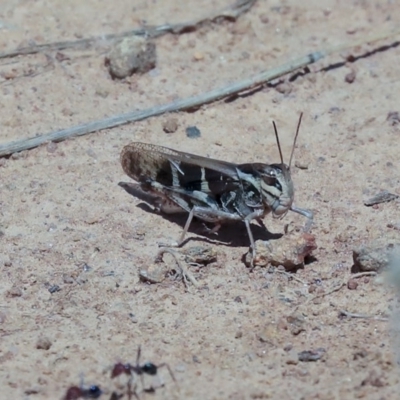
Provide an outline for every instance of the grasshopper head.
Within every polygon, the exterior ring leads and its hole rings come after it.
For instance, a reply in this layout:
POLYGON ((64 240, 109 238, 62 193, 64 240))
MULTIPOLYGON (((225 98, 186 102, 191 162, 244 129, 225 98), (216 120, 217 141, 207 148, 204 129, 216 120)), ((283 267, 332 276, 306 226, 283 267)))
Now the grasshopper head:
POLYGON ((264 204, 272 211, 273 216, 280 218, 284 216, 292 206, 294 195, 294 188, 289 167, 285 164, 276 164, 266 165, 259 171, 261 178, 261 191, 264 204))
POLYGON ((275 164, 267 165, 259 172, 261 176, 261 191, 264 204, 272 211, 274 217, 281 218, 290 210, 294 199, 294 188, 290 172, 290 168, 298 135, 303 113, 300 113, 300 115, 293 143, 289 164, 288 166, 284 162, 278 134, 275 122, 273 124, 275 134, 281 162, 280 164, 275 164))

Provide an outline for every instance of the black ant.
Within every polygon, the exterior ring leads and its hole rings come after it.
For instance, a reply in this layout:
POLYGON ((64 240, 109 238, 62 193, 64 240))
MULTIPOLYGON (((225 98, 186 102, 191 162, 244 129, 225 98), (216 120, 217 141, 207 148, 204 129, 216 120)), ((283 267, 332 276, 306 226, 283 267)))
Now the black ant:
POLYGON ((143 391, 147 393, 151 393, 155 392, 155 388, 153 386, 146 388, 144 386, 144 381, 143 376, 146 374, 152 376, 157 375, 159 368, 166 367, 174 382, 176 383, 175 377, 170 367, 167 363, 163 363, 156 365, 151 362, 147 362, 143 364, 140 364, 141 346, 139 346, 137 352, 136 363, 137 364, 133 365, 129 363, 124 364, 120 362, 115 364, 112 370, 111 374, 111 378, 114 378, 123 374, 127 374, 130 378, 128 382, 128 398, 131 399, 133 394, 138 400, 139 398, 136 391, 136 384, 132 392, 132 382, 133 374, 140 376, 142 384, 143 391))
POLYGON ((81 385, 80 387, 76 386, 73 386, 68 389, 65 396, 64 396, 63 400, 68 400, 89 399, 98 399, 101 395, 102 394, 102 390, 96 385, 89 386, 88 388, 85 388, 81 385))

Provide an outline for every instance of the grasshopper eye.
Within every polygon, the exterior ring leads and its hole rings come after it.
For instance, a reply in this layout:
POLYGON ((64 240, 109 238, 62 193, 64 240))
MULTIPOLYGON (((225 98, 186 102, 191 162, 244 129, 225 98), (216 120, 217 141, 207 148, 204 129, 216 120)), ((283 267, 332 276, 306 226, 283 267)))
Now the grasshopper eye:
POLYGON ((271 187, 275 187, 276 188, 280 191, 282 191, 282 187, 280 182, 279 181, 276 177, 276 172, 274 171, 269 171, 268 174, 264 174, 262 177, 265 184, 271 187))

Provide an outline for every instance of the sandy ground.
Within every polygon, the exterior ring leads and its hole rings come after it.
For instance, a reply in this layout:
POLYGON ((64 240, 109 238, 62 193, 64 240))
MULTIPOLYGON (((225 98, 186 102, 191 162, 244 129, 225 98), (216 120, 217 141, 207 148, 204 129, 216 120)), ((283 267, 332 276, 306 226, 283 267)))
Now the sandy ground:
MULTIPOLYGON (((335 54, 310 67, 310 72, 275 87, 268 87, 229 102, 212 103, 192 113, 177 113, 178 130, 168 135, 162 131, 167 115, 16 154, 0 159, 0 333, 1 399, 58 399, 84 375, 86 384, 99 384, 109 399, 112 390, 122 390, 125 379, 110 381, 110 367, 118 361, 134 362, 138 345, 142 346, 143 360, 169 364, 179 384, 175 385, 165 368, 158 375, 167 384, 152 394, 141 394, 141 398, 168 399, 337 399, 352 398, 381 399, 398 398, 400 371, 394 359, 396 349, 390 339, 388 317, 397 298, 380 278, 364 277, 349 289, 353 247, 376 241, 386 246, 399 240, 399 201, 366 208, 362 200, 384 189, 400 195, 399 154, 399 124, 386 118, 390 112, 399 111, 400 73, 399 65, 400 47, 392 46, 375 52, 376 46, 361 46, 353 54, 364 56, 346 64, 343 54, 335 54), (118 161, 122 147, 132 141, 144 141, 233 162, 279 162, 271 121, 278 125, 284 156, 288 158, 300 110, 305 114, 294 159, 307 169, 293 168, 297 205, 315 211, 314 233, 319 248, 313 252, 315 259, 294 274, 282 274, 263 267, 250 272, 241 260, 249 245, 243 224, 230 226, 240 243, 208 244, 219 254, 216 263, 190 270, 200 284, 199 290, 169 277, 159 284, 140 283, 138 271, 152 264, 160 242, 178 238, 184 222, 165 218, 151 211, 117 185, 121 181, 129 182, 118 161), (298 361, 299 352, 322 349, 323 357, 315 362, 298 361), (379 317, 383 319, 339 318, 340 310, 379 317), (187 138, 185 128, 196 125, 201 131, 201 138, 187 138)), ((219 22, 189 33, 156 38, 158 60, 156 70, 122 81, 112 80, 104 66, 104 54, 98 50, 53 52, 0 60, 0 97, 1 144, 198 94, 239 80, 319 49, 395 29, 400 19, 400 10, 395 1, 275 1, 259 1, 235 22, 219 22)), ((176 1, 109 2, 98 0, 60 2, 3 0, 0 11, 0 52, 32 44, 115 33, 141 26, 143 20, 152 25, 191 20, 200 14, 230 5, 230 1, 188 0, 178 7, 176 1)), ((303 217, 290 212, 282 222, 267 217, 265 222, 271 232, 282 233, 286 222, 292 229, 303 224, 303 217)), ((205 243, 199 222, 190 229, 188 246, 205 243)), ((166 256, 166 262, 173 268, 173 260, 166 256)))

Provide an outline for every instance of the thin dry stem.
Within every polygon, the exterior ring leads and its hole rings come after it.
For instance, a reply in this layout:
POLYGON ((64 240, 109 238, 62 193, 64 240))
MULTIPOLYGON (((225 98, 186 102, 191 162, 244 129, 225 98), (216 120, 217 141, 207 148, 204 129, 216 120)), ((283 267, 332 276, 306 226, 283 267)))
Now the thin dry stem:
POLYGON ((132 122, 141 120, 171 112, 182 111, 197 108, 205 104, 238 94, 253 88, 258 87, 300 68, 303 68, 331 54, 355 47, 389 38, 400 33, 397 32, 388 34, 375 36, 363 40, 355 41, 350 44, 332 47, 326 50, 314 52, 284 64, 280 66, 257 74, 253 76, 233 84, 198 95, 163 105, 154 107, 141 111, 136 111, 118 115, 104 119, 42 135, 31 138, 10 142, 0 146, 0 157, 25 150, 34 148, 51 141, 58 142, 73 137, 85 135, 90 133, 123 125, 132 122))

